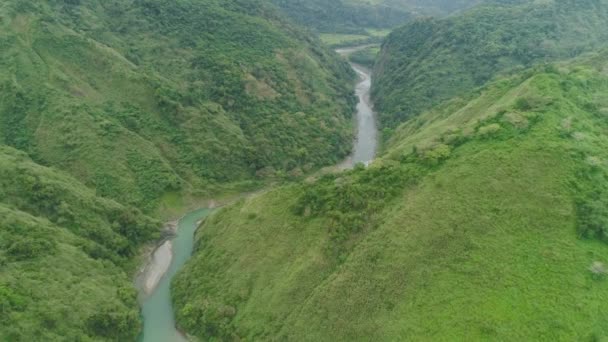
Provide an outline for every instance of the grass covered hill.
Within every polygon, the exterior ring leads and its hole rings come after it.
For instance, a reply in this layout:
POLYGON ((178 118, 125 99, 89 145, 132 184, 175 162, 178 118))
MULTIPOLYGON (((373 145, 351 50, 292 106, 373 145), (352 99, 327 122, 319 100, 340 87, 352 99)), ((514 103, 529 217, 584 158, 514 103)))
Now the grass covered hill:
POLYGON ((0 341, 123 341, 134 340, 140 329, 140 321, 136 298, 130 275, 134 269, 133 258, 141 244, 158 238, 159 223, 136 210, 96 196, 94 192, 62 172, 35 164, 24 152, 0 146, 0 341))
POLYGON ((290 25, 263 1, 239 0, 53 0, 49 1, 9 0, 0 4, 0 143, 25 151, 40 164, 58 166, 104 196, 151 210, 163 194, 187 188, 213 189, 213 185, 305 171, 335 162, 348 154, 352 133, 351 120, 354 104, 350 86, 353 75, 347 64, 308 35, 290 25))
POLYGON ((524 68, 534 64, 575 56, 583 52, 606 44, 608 37, 605 27, 608 20, 608 1, 598 0, 511 1, 505 0, 493 5, 479 6, 459 15, 441 19, 419 19, 392 32, 386 40, 375 68, 375 80, 372 93, 382 124, 390 131, 400 123, 445 100, 465 94, 470 90, 487 82, 500 73, 524 68))
POLYGON ((543 340, 600 340, 608 336, 608 283, 606 267, 608 260, 608 202, 608 51, 574 61, 539 67, 500 79, 470 94, 438 106, 401 126, 385 155, 370 166, 276 189, 225 208, 209 218, 198 232, 196 253, 173 283, 177 321, 185 330, 203 339, 335 341, 370 340, 495 340, 518 341, 543 340))

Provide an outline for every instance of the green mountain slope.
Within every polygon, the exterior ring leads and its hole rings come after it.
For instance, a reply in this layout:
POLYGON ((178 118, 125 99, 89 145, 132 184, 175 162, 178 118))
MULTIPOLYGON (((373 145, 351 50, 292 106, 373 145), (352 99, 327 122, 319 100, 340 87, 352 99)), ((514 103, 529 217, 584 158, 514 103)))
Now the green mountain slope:
POLYGON ((605 25, 608 20, 608 2, 601 0, 584 0, 580 1, 559 0, 526 2, 517 5, 520 1, 500 1, 509 5, 489 5, 477 7, 460 15, 440 20, 432 19, 420 19, 395 31, 387 38, 375 69, 376 78, 372 92, 382 123, 387 129, 392 129, 402 122, 447 99, 465 94, 471 89, 482 85, 500 73, 548 61, 576 56, 583 51, 607 44, 608 36, 605 25))
POLYGON ((0 5, 0 66, 0 142, 28 152, 39 163, 60 167, 102 195, 152 210, 163 194, 189 188, 213 189, 213 185, 245 180, 250 182, 268 175, 295 173, 334 163, 349 152, 353 106, 350 84, 354 73, 334 53, 320 46, 316 40, 289 25, 262 1, 224 0, 114 0, 110 1, 88 0, 19 1, 11 0, 0 5))
POLYGON ((244 187, 269 177, 287 177, 341 160, 349 151, 352 138, 352 70, 338 56, 305 33, 285 22, 271 6, 262 1, 220 0, 53 0, 49 1, 11 0, 0 3, 0 341, 134 341, 141 327, 132 277, 142 245, 159 239, 159 223, 141 212, 154 213, 162 197, 195 190, 203 196, 228 186, 244 187))
POLYGON ((318 341, 380 340, 597 340, 608 336, 608 311, 603 304, 608 298, 605 264, 608 260, 606 237, 608 178, 608 100, 608 51, 576 61, 534 69, 497 81, 465 97, 441 105, 398 128, 401 134, 384 156, 366 169, 361 167, 347 173, 324 176, 316 180, 272 190, 229 207, 210 217, 197 234, 198 250, 174 282, 174 297, 179 325, 201 338, 264 340, 268 339, 318 341))
POLYGON ((133 257, 141 245, 159 237, 159 223, 143 215, 136 209, 125 207, 113 201, 100 198, 73 178, 62 173, 33 163, 24 153, 10 148, 0 146, 0 341, 51 341, 134 340, 140 329, 139 313, 137 309, 136 293, 129 275, 134 270, 133 257))

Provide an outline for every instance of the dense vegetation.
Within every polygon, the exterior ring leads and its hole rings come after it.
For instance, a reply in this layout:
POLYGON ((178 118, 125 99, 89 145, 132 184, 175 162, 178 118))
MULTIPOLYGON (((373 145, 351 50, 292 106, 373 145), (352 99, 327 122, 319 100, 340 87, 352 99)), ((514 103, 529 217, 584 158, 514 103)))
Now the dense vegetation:
POLYGON ((140 327, 135 290, 127 274, 133 271, 132 259, 141 244, 158 238, 158 222, 143 215, 136 209, 125 207, 113 201, 97 197, 93 191, 83 186, 75 179, 55 170, 35 164, 23 152, 0 146, 0 341, 43 341, 134 340, 140 327))
POLYGON ((469 7, 480 2, 479 0, 370 0, 270 0, 292 19, 298 23, 321 32, 368 35, 365 30, 369 28, 391 28, 402 24, 417 16, 424 15, 442 16, 457 10, 469 7))
POLYGON ((373 4, 361 1, 335 0, 331 1, 323 0, 272 0, 280 9, 296 22, 300 24, 317 30, 321 32, 344 33, 365 33, 364 28, 385 28, 397 26, 407 21, 412 15, 403 8, 388 5, 383 3, 373 4))
POLYGON ((230 206, 209 218, 197 235, 198 246, 195 255, 174 282, 174 299, 179 325, 203 339, 290 340, 344 341, 349 340, 600 340, 608 335, 608 312, 603 303, 608 299, 606 234, 608 181, 608 50, 576 61, 537 67, 497 81, 427 112, 399 127, 384 157, 365 168, 279 188, 230 206))
POLYGON ((335 163, 350 152, 354 100, 351 83, 355 75, 345 62, 311 36, 285 22, 271 5, 256 0, 7 0, 0 3, 0 341, 133 341, 141 327, 132 280, 141 246, 159 238, 159 222, 143 214, 156 214, 160 202, 194 189, 200 197, 231 186, 242 189, 267 178, 297 176, 316 167, 335 163))
POLYGON ((227 0, 84 0, 22 1, 10 0, 0 5, 0 66, 0 143, 25 151, 41 164, 57 166, 71 174, 101 195, 150 210, 154 209, 162 195, 188 188, 213 190, 213 185, 239 181, 251 182, 268 177, 293 175, 336 162, 349 152, 352 135, 351 123, 354 101, 350 84, 353 74, 346 63, 305 33, 291 26, 278 16, 273 8, 261 1, 227 0))
MULTIPOLYGON (((466 9, 482 2, 490 2, 490 0, 418 0, 395 0, 394 3, 400 4, 418 13, 437 16, 444 15, 460 10, 466 9)), ((509 2, 513 0, 505 0, 509 2)))
POLYGON ((607 43, 608 37, 605 27, 608 20, 608 2, 604 0, 579 0, 536 1, 532 2, 503 0, 494 1, 502 4, 480 6, 459 15, 441 19, 419 19, 391 33, 384 45, 375 69, 375 82, 372 92, 381 121, 388 133, 400 123, 447 99, 465 94, 472 89, 482 85, 500 73, 515 70, 535 64, 574 56, 607 43))
MULTIPOLYGON (((607 38, 608 0, 497 1, 447 19, 419 19, 392 33, 380 52, 372 47, 352 55, 351 60, 377 69, 374 95, 389 136, 384 156, 367 168, 360 165, 344 173, 320 175, 261 193, 216 212, 197 234, 197 253, 173 284, 178 325, 204 340, 540 340, 601 340, 608 337, 608 282, 608 51, 579 55, 605 44, 607 38), (579 56, 567 62, 554 61, 579 56)), ((141 329, 132 277, 142 245, 159 239, 159 222, 150 217, 162 202, 194 189, 202 196, 232 187, 244 190, 265 179, 292 178, 341 159, 351 151, 353 99, 351 87, 354 75, 346 63, 308 33, 286 22, 269 0, 5 0, 0 5, 0 341, 131 341, 141 329)), ((479 2, 474 0, 316 1, 274 0, 275 4, 302 24, 330 34, 324 37, 345 43, 336 31, 364 40, 381 38, 384 29, 420 14, 443 15, 479 2)))

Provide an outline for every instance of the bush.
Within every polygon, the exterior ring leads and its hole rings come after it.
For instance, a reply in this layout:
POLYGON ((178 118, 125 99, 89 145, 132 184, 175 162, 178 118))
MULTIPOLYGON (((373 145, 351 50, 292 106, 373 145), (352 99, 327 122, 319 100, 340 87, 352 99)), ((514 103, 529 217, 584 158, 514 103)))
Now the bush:
POLYGON ((57 245, 52 241, 42 238, 24 236, 26 237, 20 237, 9 243, 7 251, 8 254, 13 260, 20 261, 37 258, 37 257, 45 255, 50 255, 57 251, 57 245))
POLYGON ((446 159, 451 155, 451 146, 443 144, 439 144, 431 150, 424 152, 423 157, 424 162, 429 165, 433 166, 437 165, 446 159))
POLYGON ((485 126, 480 127, 478 130, 478 135, 483 138, 488 138, 494 136, 501 130, 501 126, 497 123, 493 123, 485 126))
POLYGON ((601 262, 595 260, 589 268, 589 270, 592 274, 594 278, 599 279, 601 279, 605 277, 608 273, 608 269, 607 269, 605 264, 601 262))
POLYGON ((587 238, 597 238, 605 242, 608 242, 608 200, 604 197, 600 197, 599 193, 594 193, 583 200, 579 200, 577 204, 578 230, 580 236, 587 238))
POLYGON ((96 336, 100 336, 117 340, 135 340, 133 333, 139 325, 139 319, 135 311, 125 311, 124 309, 106 306, 88 318, 87 325, 92 335, 96 336))

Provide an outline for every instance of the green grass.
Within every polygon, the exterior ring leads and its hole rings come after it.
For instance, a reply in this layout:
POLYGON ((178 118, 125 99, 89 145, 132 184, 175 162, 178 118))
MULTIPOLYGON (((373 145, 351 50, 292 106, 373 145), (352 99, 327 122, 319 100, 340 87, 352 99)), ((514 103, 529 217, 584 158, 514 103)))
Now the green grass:
POLYGON ((334 46, 355 45, 359 43, 367 41, 370 37, 366 35, 358 34, 344 34, 328 33, 320 34, 320 39, 326 44, 330 46, 334 46))
POLYGON ((373 40, 373 38, 383 38, 387 36, 390 32, 390 30, 384 29, 377 29, 367 28, 365 34, 351 34, 329 33, 321 33, 319 36, 321 40, 326 44, 332 46, 341 46, 354 45, 367 42, 373 40))
POLYGON ((319 34, 320 40, 327 45, 334 48, 347 47, 359 45, 380 43, 391 31, 387 29, 381 29, 367 28, 362 31, 355 34, 333 33, 323 33, 319 34))
POLYGON ((366 29, 367 32, 370 36, 383 38, 389 35, 392 31, 393 30, 387 29, 381 29, 370 28, 366 29))
POLYGON ((493 83, 473 93, 424 113, 420 122, 412 121, 399 128, 385 155, 368 168, 358 168, 343 174, 327 175, 315 181, 279 188, 223 209, 209 219, 197 235, 198 247, 194 256, 174 282, 174 299, 179 325, 202 339, 275 339, 317 341, 388 340, 596 340, 608 337, 608 314, 603 304, 608 298, 607 275, 594 275, 589 269, 593 262, 608 263, 608 248, 601 236, 586 230, 585 221, 593 226, 608 216, 605 205, 591 216, 577 209, 604 197, 608 188, 608 126, 605 122, 608 54, 604 52, 573 62, 530 70, 493 83))

